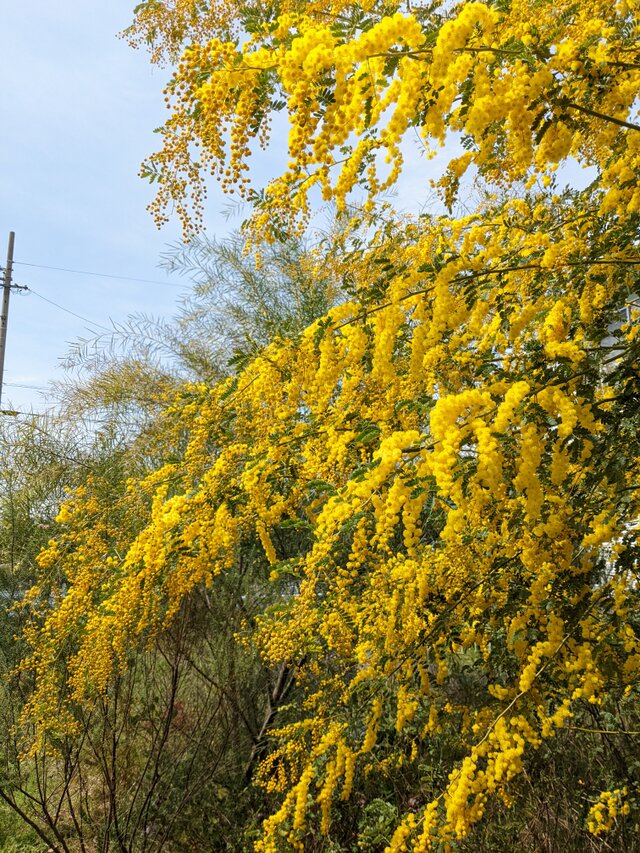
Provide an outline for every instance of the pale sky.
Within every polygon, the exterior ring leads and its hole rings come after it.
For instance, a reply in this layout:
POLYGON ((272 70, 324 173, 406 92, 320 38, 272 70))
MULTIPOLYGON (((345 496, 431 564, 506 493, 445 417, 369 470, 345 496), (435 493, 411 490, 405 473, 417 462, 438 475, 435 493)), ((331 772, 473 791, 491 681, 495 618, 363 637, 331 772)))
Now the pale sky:
MULTIPOLYGON (((138 311, 165 316, 173 313, 174 301, 186 284, 180 278, 174 287, 60 272, 24 265, 29 263, 169 282, 165 272, 157 267, 162 252, 181 235, 177 221, 158 231, 146 209, 153 189, 136 175, 142 159, 156 148, 159 138, 152 131, 165 120, 162 90, 169 71, 150 67, 145 52, 133 50, 116 35, 130 22, 134 0, 2 0, 0 30, 3 34, 0 64, 0 265, 5 266, 9 230, 16 232, 15 259, 14 282, 32 287, 37 293, 105 327, 138 311)), ((45 386, 50 379, 63 376, 58 360, 66 354, 69 341, 88 336, 86 323, 47 303, 33 293, 13 292, 11 297, 2 408, 39 411, 46 407, 36 390, 19 385, 45 386)), ((226 202, 215 186, 211 190, 207 232, 223 234, 233 227, 219 214, 226 202)))

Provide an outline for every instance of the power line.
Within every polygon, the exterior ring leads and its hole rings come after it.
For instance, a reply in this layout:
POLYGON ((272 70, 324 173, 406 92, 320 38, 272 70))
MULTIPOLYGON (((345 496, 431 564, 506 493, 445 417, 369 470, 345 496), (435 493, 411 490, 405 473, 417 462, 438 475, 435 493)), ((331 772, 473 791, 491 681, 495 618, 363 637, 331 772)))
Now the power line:
MULTIPOLYGON (((144 427, 144 422, 130 420, 126 421, 116 418, 91 418, 81 414, 77 420, 85 424, 92 424, 100 426, 111 426, 128 428, 132 429, 144 427)), ((12 409, 0 409, 0 415, 15 417, 20 416, 30 418, 48 418, 53 414, 51 410, 43 411, 24 411, 12 409)), ((45 432, 40 427, 40 432, 45 432)), ((45 434, 52 435, 50 432, 45 434)))
POLYGON ((31 267, 50 270, 61 271, 75 274, 121 280, 126 281, 139 282, 172 287, 184 287, 188 285, 173 282, 155 280, 97 272, 93 271, 79 270, 68 268, 62 268, 54 266, 44 265, 19 261, 14 261, 15 264, 31 267))
POLYGON ((44 386, 40 386, 29 384, 6 382, 5 381, 4 385, 10 387, 27 389, 34 390, 44 391, 49 390, 44 386))
POLYGON ((53 301, 37 292, 32 287, 27 287, 28 291, 44 301, 73 316, 99 329, 106 331, 107 333, 111 333, 113 330, 74 312, 53 301))

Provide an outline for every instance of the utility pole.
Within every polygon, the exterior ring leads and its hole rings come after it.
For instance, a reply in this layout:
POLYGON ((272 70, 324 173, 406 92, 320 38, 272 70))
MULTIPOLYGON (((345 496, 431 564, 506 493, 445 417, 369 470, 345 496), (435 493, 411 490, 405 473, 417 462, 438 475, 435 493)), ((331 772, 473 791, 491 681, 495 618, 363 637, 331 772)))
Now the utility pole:
POLYGON ((0 406, 1 408, 2 397, 4 366, 10 295, 13 266, 13 257, 15 233, 12 230, 9 235, 7 262, 4 272, 4 279, 2 309, 2 313, 0 319, 0 406))

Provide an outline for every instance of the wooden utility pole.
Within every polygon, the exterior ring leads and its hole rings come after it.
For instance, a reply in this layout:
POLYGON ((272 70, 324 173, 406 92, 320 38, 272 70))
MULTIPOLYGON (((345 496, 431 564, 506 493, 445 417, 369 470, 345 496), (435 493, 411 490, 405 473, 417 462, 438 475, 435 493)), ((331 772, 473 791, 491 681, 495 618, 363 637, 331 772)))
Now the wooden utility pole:
POLYGON ((10 295, 13 266, 13 255, 15 234, 12 230, 9 235, 7 262, 4 272, 4 284, 3 289, 2 312, 0 319, 0 408, 2 401, 4 366, 10 295))

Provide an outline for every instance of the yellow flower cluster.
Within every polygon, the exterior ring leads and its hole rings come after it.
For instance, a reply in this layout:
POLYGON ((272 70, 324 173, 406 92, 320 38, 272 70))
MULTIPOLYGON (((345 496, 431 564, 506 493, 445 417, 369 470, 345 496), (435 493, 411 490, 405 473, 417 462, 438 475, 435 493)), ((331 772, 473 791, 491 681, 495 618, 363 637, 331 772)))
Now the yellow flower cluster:
MULTIPOLYGON (((255 215, 255 228, 269 232, 269 222, 308 221, 308 193, 318 184, 323 197, 344 206, 346 196, 365 178, 372 197, 394 184, 403 165, 401 139, 421 115, 420 134, 426 145, 444 143, 450 130, 465 132, 475 145, 465 156, 452 158, 448 179, 441 183, 446 196, 471 164, 516 179, 542 175, 548 184, 557 165, 573 155, 601 169, 605 193, 601 209, 627 216, 640 208, 640 195, 635 178, 640 169, 640 145, 633 118, 640 71, 624 57, 633 39, 634 13, 630 7, 611 9, 600 1, 578 9, 566 0, 550 14, 546 8, 532 28, 528 4, 514 2, 506 13, 480 2, 460 3, 438 29, 414 15, 397 12, 378 18, 368 28, 340 38, 330 24, 331 16, 319 3, 307 3, 293 15, 285 5, 270 30, 239 47, 220 38, 230 15, 221 9, 218 28, 210 23, 215 11, 190 33, 192 39, 169 90, 174 112, 166 126, 164 149, 148 161, 147 173, 160 175, 159 197, 153 207, 157 217, 171 200, 189 229, 187 194, 191 185, 196 216, 203 202, 204 186, 197 176, 202 169, 214 171, 227 190, 236 187, 243 196, 248 192, 245 160, 251 156, 251 140, 268 141, 270 104, 276 91, 286 105, 291 123, 287 170, 266 189, 267 209, 255 215), (393 165, 386 176, 379 175, 379 148, 393 165), (196 139, 200 144, 199 161, 192 161, 188 146, 196 139), (554 24, 560 17, 566 22, 560 39, 554 24), (323 94, 330 79, 331 99, 323 94), (612 163, 606 153, 612 149, 617 155, 612 163), (537 57, 547 53, 548 61, 542 65, 537 57)), ((551 246, 542 264, 553 268, 556 249, 551 246)), ((172 42, 167 33, 159 41, 172 42)))
POLYGON ((610 791, 603 791, 600 795, 597 802, 590 808, 587 820, 587 827, 589 831, 596 836, 608 831, 612 828, 618 816, 623 816, 629 813, 629 804, 624 799, 628 793, 626 788, 619 789, 617 788, 610 791))

